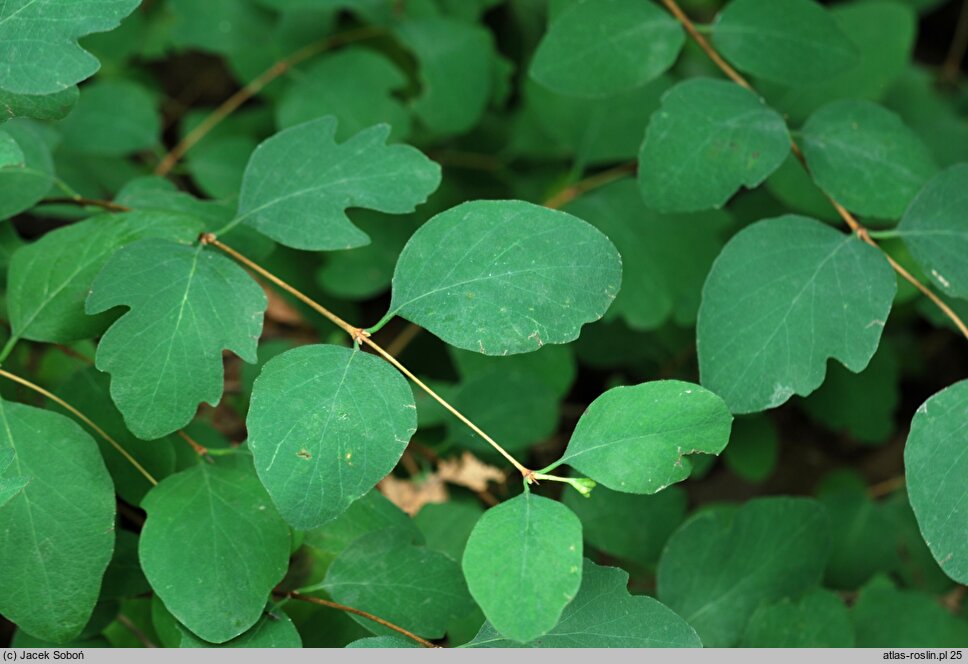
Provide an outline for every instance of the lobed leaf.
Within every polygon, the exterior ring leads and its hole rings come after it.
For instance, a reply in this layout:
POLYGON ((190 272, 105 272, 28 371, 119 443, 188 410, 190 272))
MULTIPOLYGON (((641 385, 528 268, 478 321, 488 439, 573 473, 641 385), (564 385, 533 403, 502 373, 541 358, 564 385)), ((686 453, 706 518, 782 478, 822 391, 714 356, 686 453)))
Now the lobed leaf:
POLYGON ((722 396, 734 414, 754 412, 780 406, 794 394, 806 396, 822 384, 828 358, 834 357, 855 373, 864 369, 875 352, 896 291, 896 278, 882 254, 852 235, 845 235, 818 221, 791 214, 754 223, 733 237, 714 264, 704 287, 697 328, 697 347, 702 385, 722 396))
POLYGON ((45 95, 63 90, 93 75, 100 68, 97 59, 78 45, 77 39, 85 35, 110 30, 115 27, 140 4, 140 0, 11 0, 0 5, 0 88, 13 93, 33 95, 45 95))
POLYGON ((435 216, 416 231, 400 255, 394 275, 390 310, 383 321, 397 314, 425 328, 453 346, 490 355, 504 355, 534 351, 544 345, 565 343, 576 339, 583 324, 600 319, 617 293, 621 282, 621 258, 612 243, 595 228, 573 216, 521 201, 470 201, 435 216))
POLYGON ((186 244, 196 239, 203 227, 197 219, 184 214, 157 212, 130 212, 121 214, 104 214, 51 231, 36 241, 17 250, 11 260, 8 276, 8 306, 12 333, 16 336, 37 341, 61 343, 94 337, 103 332, 117 316, 111 313, 90 316, 85 314, 84 303, 96 275, 118 250, 140 240, 151 238, 165 239, 186 244))
POLYGON ((416 149, 405 145, 385 145, 390 129, 388 125, 376 125, 360 132, 340 145, 335 141, 336 119, 328 116, 283 130, 259 145, 251 157, 243 179, 237 219, 284 245, 304 250, 324 250, 347 249, 368 244, 369 237, 350 222, 345 213, 347 207, 360 207, 395 214, 411 212, 435 190, 440 182, 440 168, 416 149))
POLYGON ((638 180, 646 206, 662 212, 688 212, 721 207, 742 186, 753 188, 762 182, 783 163, 790 149, 789 136, 783 118, 751 92, 731 82, 696 77, 680 83, 669 89, 662 98, 661 108, 652 115, 639 154, 638 180))
POLYGON ((295 527, 309 530, 336 518, 358 499, 367 493, 396 466, 418 424, 412 392, 404 377, 382 359, 360 351, 332 345, 310 345, 287 351, 267 362, 255 383, 246 425, 257 472, 283 518, 295 527))
POLYGON ((230 349, 247 362, 256 362, 256 348, 267 300, 260 287, 243 270, 227 258, 210 251, 160 239, 145 239, 134 243, 113 254, 96 277, 85 305, 87 313, 96 314, 118 306, 130 307, 102 336, 96 355, 96 367, 112 375, 111 395, 132 433, 147 440, 158 438, 182 428, 192 419, 201 400, 216 405, 223 391, 222 349, 230 349))

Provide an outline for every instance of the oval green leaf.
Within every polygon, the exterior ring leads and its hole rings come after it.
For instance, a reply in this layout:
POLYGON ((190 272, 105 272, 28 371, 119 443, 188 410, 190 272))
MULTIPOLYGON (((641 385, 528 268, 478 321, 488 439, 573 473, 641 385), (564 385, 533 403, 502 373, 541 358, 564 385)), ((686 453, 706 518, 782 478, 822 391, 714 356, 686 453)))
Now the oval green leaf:
POLYGON ((712 27, 713 43, 723 56, 742 71, 770 80, 791 85, 807 84, 826 80, 855 66, 859 60, 858 49, 839 27, 826 8, 812 0, 733 0, 721 11, 712 27))
POLYGON ((940 289, 948 295, 968 299, 968 262, 965 258, 968 254, 968 216, 965 212, 968 207, 968 164, 958 164, 947 169, 930 180, 912 202, 905 213, 897 229, 913 256, 940 289))
MULTIPOLYGON (((365 535, 354 542, 331 564, 322 587, 335 601, 369 612, 425 638, 439 638, 443 636, 451 620, 465 616, 473 610, 474 606, 458 564, 446 554, 413 544, 411 534, 405 530, 389 529, 365 535)), ((397 633, 353 614, 354 619, 374 633, 389 636, 397 633)))
POLYGON ((438 214, 418 229, 402 251, 395 270, 390 310, 383 321, 397 314, 423 327, 453 346, 489 355, 504 355, 534 351, 546 344, 563 344, 577 338, 582 325, 600 319, 620 289, 622 261, 612 242, 592 226, 571 215, 521 201, 473 201, 438 214))
POLYGON ((739 509, 721 508, 701 512, 685 523, 668 541, 658 568, 658 598, 695 628, 706 647, 731 647, 739 640, 750 616, 759 605, 789 597, 795 597, 819 583, 827 557, 829 538, 826 511, 817 501, 799 498, 763 498, 749 501, 739 509))
POLYGON ((231 468, 203 463, 165 479, 146 496, 142 504, 148 515, 140 539, 139 551, 142 568, 151 586, 175 618, 204 640, 215 643, 223 643, 245 632, 259 621, 272 588, 282 579, 287 569, 290 547, 289 528, 277 513, 248 463, 239 463, 231 468))
POLYGON ((694 629, 670 609, 651 597, 643 595, 631 595, 628 590, 629 574, 620 568, 600 566, 586 559, 584 563, 581 586, 575 599, 564 611, 558 624, 545 635, 522 646, 501 636, 490 623, 485 623, 476 637, 464 647, 481 648, 700 648, 702 644, 694 629))
POLYGON ((581 583, 582 553, 581 521, 566 507, 555 501, 527 492, 488 510, 474 528, 465 548, 462 565, 468 588, 490 622, 499 633, 511 640, 526 643, 544 635, 557 624, 562 612, 575 596, 581 583))
POLYGON ((250 444, 259 476, 285 520, 298 529, 310 529, 336 518, 394 469, 417 426, 416 411, 412 391, 402 375, 382 359, 361 351, 333 345, 310 345, 288 351, 268 361, 254 385, 247 423, 250 444))
POLYGON ((114 546, 115 499, 113 485, 94 441, 74 422, 63 415, 19 404, 0 401, 0 454, 13 452, 13 458, 5 470, 0 469, 0 484, 24 484, 22 488, 0 507, 0 603, 0 613, 37 639, 63 644, 77 637, 88 621, 97 602, 103 575, 112 557, 114 546))
POLYGON ((968 489, 964 480, 968 473, 968 456, 965 452, 968 441, 965 424, 968 420, 968 381, 961 381, 932 396, 918 410, 913 419, 904 452, 904 459, 909 499, 925 541, 940 566, 951 578, 960 583, 968 583, 968 489))
POLYGON ((580 97, 603 97, 638 87, 656 78, 672 66, 681 51, 685 38, 683 28, 671 15, 651 2, 638 0, 598 0, 594 2, 573 2, 555 18, 539 45, 531 65, 530 74, 537 82, 558 93, 580 97))
POLYGON ((616 387, 599 396, 581 416, 562 458, 555 464, 566 463, 580 472, 614 490, 632 493, 653 494, 690 476, 692 465, 686 456, 694 453, 719 454, 728 443, 732 417, 724 401, 708 390, 690 383, 674 380, 645 383, 630 387, 616 387))
POLYGON ((906 127, 897 115, 872 102, 857 100, 842 100, 826 105, 811 116, 803 127, 803 152, 815 182, 832 198, 853 212, 879 218, 898 219, 923 185, 937 170, 929 151, 913 131, 906 127))

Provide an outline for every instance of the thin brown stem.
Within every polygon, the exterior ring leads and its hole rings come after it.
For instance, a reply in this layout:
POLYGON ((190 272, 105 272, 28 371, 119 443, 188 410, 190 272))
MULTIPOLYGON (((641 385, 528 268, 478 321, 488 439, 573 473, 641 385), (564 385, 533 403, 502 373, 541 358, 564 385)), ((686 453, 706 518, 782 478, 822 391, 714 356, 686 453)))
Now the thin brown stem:
POLYGON ((182 439, 192 447, 196 454, 203 457, 207 457, 209 454, 208 449, 200 444, 181 429, 177 433, 182 439))
POLYGON ((62 399, 43 388, 25 379, 0 368, 0 376, 24 386, 56 403, 86 424, 106 441, 144 476, 148 482, 154 486, 158 484, 157 480, 113 438, 86 416, 77 409, 62 399))
POLYGON ((69 197, 58 197, 45 199, 41 202, 52 204, 67 204, 85 207, 97 207, 114 212, 126 212, 132 210, 129 207, 109 201, 85 198, 80 196, 71 196, 69 197))
POLYGON ((905 478, 902 474, 901 476, 893 477, 870 486, 868 492, 869 497, 876 499, 890 494, 904 487, 905 483, 905 478))
POLYGON ((682 25, 690 36, 696 43, 727 77, 746 89, 754 91, 749 82, 730 65, 725 61, 680 7, 675 0, 660 0, 667 9, 682 25))
POLYGON ((227 99, 187 135, 169 152, 162 158, 155 170, 155 174, 161 176, 168 174, 178 161, 216 126, 270 83, 288 71, 293 67, 309 58, 331 49, 350 43, 373 37, 384 32, 384 28, 369 26, 329 37, 308 45, 277 62, 227 99))
POLYGON ((387 346, 387 352, 395 356, 400 355, 406 348, 421 332, 422 328, 412 323, 408 323, 408 325, 395 337, 391 341, 387 346))
POLYGON ((331 608, 358 615, 396 632, 412 640, 426 648, 438 648, 434 644, 401 627, 365 611, 313 596, 303 595, 295 591, 285 593, 280 593, 280 595, 289 598, 331 608))
POLYGON ((560 209, 572 200, 585 193, 603 186, 635 172, 637 162, 629 162, 595 174, 579 181, 565 188, 552 196, 543 203, 544 206, 553 209, 560 209))
POLYGON ((350 324, 264 268, 218 240, 212 233, 201 235, 200 241, 222 251, 244 266, 291 294, 342 329, 358 344, 365 344, 395 367, 421 389, 488 443, 521 473, 529 481, 534 473, 521 464, 500 445, 404 366, 391 354, 370 338, 369 332, 350 324))
MULTIPOLYGON (((867 228, 860 224, 854 216, 830 196, 822 192, 848 226, 860 239, 882 252, 895 272, 912 284, 945 314, 950 319, 965 338, 968 339, 968 326, 945 302, 883 250, 870 235, 867 228)), ((661 0, 663 4, 679 21, 696 42, 710 58, 730 79, 752 92, 756 93, 755 89, 722 58, 715 49, 696 28, 692 22, 674 0, 661 0)), ((790 139, 792 152, 805 169, 809 172, 809 166, 795 138, 791 134, 790 139)))
POLYGON ((941 69, 941 80, 950 84, 956 83, 959 77, 962 62, 968 47, 968 0, 963 0, 962 6, 951 43, 945 60, 941 69))
POLYGON ((158 646, 152 642, 148 636, 123 613, 119 613, 115 619, 123 626, 146 648, 157 648, 158 646))

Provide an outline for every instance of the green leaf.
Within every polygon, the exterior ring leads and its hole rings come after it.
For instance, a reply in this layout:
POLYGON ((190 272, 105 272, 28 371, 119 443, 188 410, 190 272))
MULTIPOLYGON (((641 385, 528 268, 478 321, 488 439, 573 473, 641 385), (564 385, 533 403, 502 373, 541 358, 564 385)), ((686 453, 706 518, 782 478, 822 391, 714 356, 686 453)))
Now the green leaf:
POLYGON ((566 345, 549 345, 535 352, 504 357, 493 357, 449 347, 450 355, 458 372, 463 379, 468 380, 479 374, 500 371, 506 374, 529 374, 547 385, 559 397, 564 397, 570 390, 575 380, 577 372, 577 365, 572 348, 566 345))
POLYGON ((740 417, 734 421, 729 445, 723 456, 726 466, 746 481, 754 483, 763 483, 775 470, 779 451, 779 442, 776 431, 770 419, 765 416, 740 417))
POLYGON ((839 471, 827 476, 818 492, 818 497, 825 506, 830 519, 831 533, 831 549, 824 578, 824 586, 842 590, 856 590, 878 572, 888 572, 897 567, 898 559, 896 543, 884 535, 893 531, 891 517, 880 503, 875 503, 868 495, 868 488, 863 478, 848 471, 839 471))
POLYGON ((861 373, 856 375, 837 363, 829 366, 825 381, 819 389, 802 402, 802 407, 816 423, 832 431, 846 430, 847 434, 856 441, 867 444, 885 444, 896 429, 895 414, 900 401, 899 380, 900 370, 897 354, 889 339, 883 339, 869 364, 861 373))
POLYGON ((18 167, 22 168, 25 164, 25 156, 14 138, 7 132, 0 130, 0 169, 12 167, 18 167))
POLYGON ((148 515, 140 537, 140 558, 144 572, 155 592, 174 616, 194 633, 207 641, 220 644, 242 634, 260 620, 270 591, 283 577, 288 566, 289 546, 289 529, 273 508, 270 501, 248 463, 227 467, 203 463, 165 479, 147 495, 142 504, 148 515))
POLYGON ((214 405, 220 400, 223 388, 222 349, 230 349, 247 362, 255 362, 257 342, 267 301, 260 287, 236 264, 215 252, 159 239, 147 239, 132 243, 113 255, 96 276, 85 309, 91 315, 122 305, 130 308, 103 335, 97 349, 96 366, 112 375, 111 394, 132 433, 146 440, 158 438, 185 426, 192 419, 201 400, 214 405))
POLYGON ((968 381, 960 381, 936 394, 921 405, 913 419, 904 452, 905 472, 910 501, 924 539, 938 563, 948 576, 961 583, 968 581, 968 543, 965 538, 965 530, 968 525, 968 492, 964 480, 968 467, 968 457, 965 453, 965 424, 968 413, 968 381))
POLYGON ((58 643, 70 641, 79 635, 90 617, 97 601, 102 577, 111 559, 114 546, 115 497, 111 481, 94 441, 74 422, 63 415, 20 404, 0 401, 0 454, 11 449, 16 456, 0 477, 4 484, 27 482, 22 490, 0 507, 0 570, 0 613, 36 638, 58 643))
POLYGON ((377 490, 373 489, 350 505, 348 509, 335 519, 311 530, 305 532, 304 544, 313 550, 317 557, 335 558, 353 542, 366 534, 387 529, 409 530, 414 540, 419 535, 419 531, 409 516, 393 504, 377 490))
POLYGON ((683 525, 668 542, 658 567, 658 598, 696 629, 706 647, 730 647, 738 642, 750 617, 759 604, 799 595, 819 582, 827 555, 829 539, 825 509, 815 500, 796 498, 762 498, 751 500, 736 511, 712 510, 699 513, 683 525))
POLYGON ((34 95, 16 94, 0 89, 0 123, 18 117, 33 118, 39 120, 58 120, 64 118, 71 110, 79 97, 79 89, 75 86, 71 86, 59 92, 47 95, 34 95))
POLYGON ((130 212, 121 214, 104 214, 54 230, 33 243, 23 246, 14 253, 9 269, 8 292, 8 306, 12 332, 16 336, 37 341, 63 343, 98 336, 117 316, 112 313, 90 316, 85 314, 84 303, 94 278, 116 251, 141 239, 160 238, 188 244, 197 238, 203 227, 199 221, 186 215, 160 212, 130 212))
POLYGON ((260 145, 253 154, 245 171, 237 218, 278 242, 297 249, 316 250, 346 249, 368 244, 368 236, 350 223, 345 213, 347 207, 361 207, 394 214, 413 212, 440 184, 440 168, 416 149, 405 145, 385 145, 390 129, 388 125, 377 125, 358 133, 342 144, 335 142, 336 119, 328 116, 281 131, 260 145))
POLYGON ((673 87, 663 96, 661 109, 652 115, 639 155, 638 180, 647 207, 666 212, 686 212, 721 207, 741 186, 756 187, 782 164, 790 150, 789 135, 782 117, 751 92, 732 82, 698 78, 688 80, 673 87))
MULTIPOLYGON (((463 616, 473 610, 473 605, 458 564, 447 555, 412 543, 409 533, 394 528, 364 535, 345 549, 329 568, 322 588, 337 602, 369 612, 421 636, 429 638, 441 638, 451 618, 463 616)), ((358 622, 375 633, 389 635, 395 633, 365 618, 358 618, 358 622)))
POLYGON ((814 180, 829 196, 848 209, 859 214, 888 219, 899 218, 916 194, 937 169, 927 148, 913 132, 905 126, 897 115, 874 103, 858 100, 843 100, 826 105, 811 116, 803 128, 803 152, 814 180))
POLYGON ((360 351, 332 345, 310 345, 288 351, 268 361, 255 383, 246 424, 258 474, 283 517, 296 528, 309 529, 336 518, 395 467, 417 426, 416 409, 410 387, 404 377, 381 358, 360 351))
POLYGON ((968 622, 948 612, 932 596, 916 591, 895 589, 891 582, 885 579, 877 579, 862 589, 851 611, 851 615, 856 635, 856 648, 968 648, 968 622))
POLYGON ((346 645, 345 648, 420 648, 421 646, 414 641, 403 637, 395 636, 375 636, 358 639, 346 645))
MULTIPOLYGON (((854 66, 826 78, 810 83, 796 82, 790 87, 778 85, 764 86, 762 90, 778 109, 785 113, 791 122, 802 122, 814 111, 826 103, 843 98, 879 100, 909 64, 917 30, 917 17, 910 9, 897 2, 866 1, 857 3, 842 3, 831 6, 829 11, 842 33, 848 35, 859 53, 859 58, 854 66)), ((913 103, 924 106, 924 98, 919 96, 909 99, 913 103)))
POLYGON ((697 328, 697 343, 702 384, 722 397, 734 413, 749 413, 779 406, 795 394, 806 396, 822 384, 828 358, 833 357, 855 373, 864 369, 875 352, 896 291, 896 277, 882 254, 852 235, 843 234, 818 221, 793 215, 753 223, 732 238, 715 262, 704 287, 697 328))
POLYGON ((685 35, 681 26, 669 13, 652 3, 635 0, 598 0, 594 2, 573 2, 554 19, 538 47, 531 64, 530 75, 544 86, 558 93, 580 97, 603 97, 638 87, 656 78, 673 65, 684 43, 685 35))
POLYGON ((823 6, 812 0, 731 0, 718 16, 712 27, 713 43, 723 56, 742 71, 770 80, 793 85, 823 81, 855 66, 859 59, 859 51, 823 6))
POLYGON ((688 215, 663 215, 646 208, 634 181, 630 177, 580 197, 567 206, 566 210, 593 224, 615 243, 623 259, 623 287, 609 311, 609 318, 620 316, 634 329, 654 329, 670 319, 681 325, 691 325, 695 323, 703 283, 715 258, 723 246, 722 235, 730 220, 726 212, 710 211, 688 215))
POLYGON ((104 80, 84 87, 78 103, 60 125, 65 142, 71 150, 87 154, 105 156, 120 156, 151 148, 158 143, 161 131, 161 118, 151 93, 139 84, 124 80, 104 80))
POLYGON ((5 449, 0 449, 0 509, 27 486, 31 478, 21 475, 14 476, 11 470, 11 477, 4 477, 14 460, 15 456, 15 451, 10 448, 5 449))
POLYGON ((176 623, 181 632, 181 639, 178 647, 183 648, 302 648, 302 641, 300 635, 289 616, 280 610, 264 612, 256 624, 239 636, 220 644, 213 644, 198 638, 187 629, 176 623))
POLYGON ((316 274, 316 280, 327 293, 337 297, 358 300, 371 298, 389 289, 396 261, 407 241, 419 225, 417 221, 408 217, 392 220, 381 214, 360 210, 352 214, 352 223, 370 237, 370 243, 361 247, 327 254, 323 265, 316 274))
POLYGON ((631 493, 653 494, 688 477, 692 467, 687 455, 696 453, 719 454, 728 443, 732 417, 725 403, 719 397, 698 385, 676 380, 664 380, 611 389, 597 398, 581 416, 563 456, 555 465, 565 463, 611 489, 631 493))
POLYGON ((23 158, 14 163, 0 167, 0 219, 5 219, 31 208, 47 194, 54 180, 53 162, 49 147, 42 134, 43 126, 28 119, 14 119, 3 124, 0 132, 13 139, 23 158))
POLYGON ((418 70, 422 89, 420 95, 412 103, 413 112, 434 134, 461 134, 478 124, 485 110, 492 91, 495 63, 495 53, 491 35, 485 28, 456 20, 441 18, 423 18, 401 22, 395 29, 395 33, 405 47, 412 51, 419 65, 418 70))
POLYGON ((550 631, 558 622, 563 610, 575 596, 581 583, 582 549, 581 523, 569 509, 560 503, 527 492, 488 510, 475 527, 465 549, 462 565, 468 588, 490 622, 499 633, 514 641, 529 642, 550 631))
POLYGON ((392 93, 407 84, 407 79, 392 61, 375 51, 361 48, 349 48, 316 61, 300 74, 282 96, 276 108, 277 123, 282 129, 327 115, 334 115, 338 122, 335 139, 343 141, 373 125, 384 123, 391 125, 390 138, 394 140, 404 139, 410 132, 410 116, 408 111, 392 93))
POLYGON ((968 217, 963 213, 968 202, 968 164, 958 164, 947 169, 930 180, 910 204, 897 229, 913 256, 929 275, 934 283, 947 295, 968 299, 968 269, 964 257, 968 251, 968 217))
POLYGON ((533 351, 546 344, 566 343, 577 338, 582 325, 600 318, 615 297, 621 282, 621 259, 612 243, 592 226, 568 214, 521 201, 473 201, 438 214, 418 229, 400 255, 394 277, 390 309, 384 320, 398 314, 427 329, 451 345, 489 355, 504 355, 533 351))
POLYGON ((227 55, 240 50, 253 48, 257 44, 263 44, 268 14, 250 2, 237 0, 207 0, 201 3, 194 0, 169 0, 168 5, 172 14, 171 39, 175 46, 182 49, 192 48, 215 54, 227 55))
MULTIPOLYGON (((126 427, 122 416, 111 400, 109 392, 109 379, 107 375, 98 371, 92 366, 73 374, 56 392, 59 396, 89 417, 116 441, 154 477, 159 480, 175 472, 175 445, 185 446, 184 441, 167 438, 148 442, 137 439, 126 427)), ((138 505, 152 486, 137 469, 112 446, 98 436, 95 440, 114 483, 116 493, 124 500, 132 505, 138 505)))
POLYGON ((501 636, 490 623, 485 623, 476 637, 465 647, 508 648, 520 647, 541 648, 700 648, 702 644, 694 629, 671 610, 652 597, 628 594, 629 574, 620 568, 600 566, 585 559, 581 586, 574 601, 566 607, 557 625, 545 635, 522 646, 501 636))
POLYGON ((429 549, 439 550, 456 560, 461 560, 468 539, 473 529, 483 512, 477 502, 456 500, 453 496, 447 503, 431 503, 424 505, 414 517, 413 521, 422 533, 429 549))
MULTIPOLYGON (((462 382, 452 394, 452 403, 456 408, 513 454, 524 452, 532 445, 548 438, 556 431, 559 417, 559 401, 552 388, 533 374, 507 371, 495 368, 490 371, 479 373, 462 382), (512 400, 494 399, 496 394, 516 395, 512 400)), ((496 451, 485 441, 461 422, 450 417, 447 421, 452 441, 481 457, 494 457, 496 451)))
POLYGON ((823 589, 815 589, 797 600, 785 599, 773 604, 762 605, 753 613, 738 645, 744 648, 850 648, 854 646, 854 634, 848 611, 842 600, 833 592, 823 589))
POLYGON ((211 138, 195 146, 187 157, 187 166, 194 181, 203 192, 217 199, 234 199, 241 187, 245 168, 250 155, 257 146, 254 139, 244 136, 227 136, 229 137, 211 138))
POLYGON ((641 567, 654 567, 668 538, 684 519, 686 514, 687 496, 680 487, 671 487, 653 496, 632 494, 613 491, 603 486, 597 486, 587 498, 575 491, 567 491, 562 494, 562 501, 577 514, 581 521, 586 544, 602 552, 641 567))
POLYGON ((524 83, 525 106, 521 117, 514 127, 513 148, 516 154, 546 156, 550 147, 554 150, 566 149, 574 153, 578 163, 595 164, 634 159, 651 115, 659 107, 661 95, 672 85, 672 77, 664 75, 646 85, 608 97, 591 99, 559 95, 530 80, 524 83))
POLYGON ((69 3, 58 0, 14 0, 0 6, 0 88, 14 93, 40 95, 58 92, 93 75, 99 68, 98 60, 77 44, 77 39, 88 34, 107 31, 115 27, 140 4, 140 0, 73 0, 69 3))

